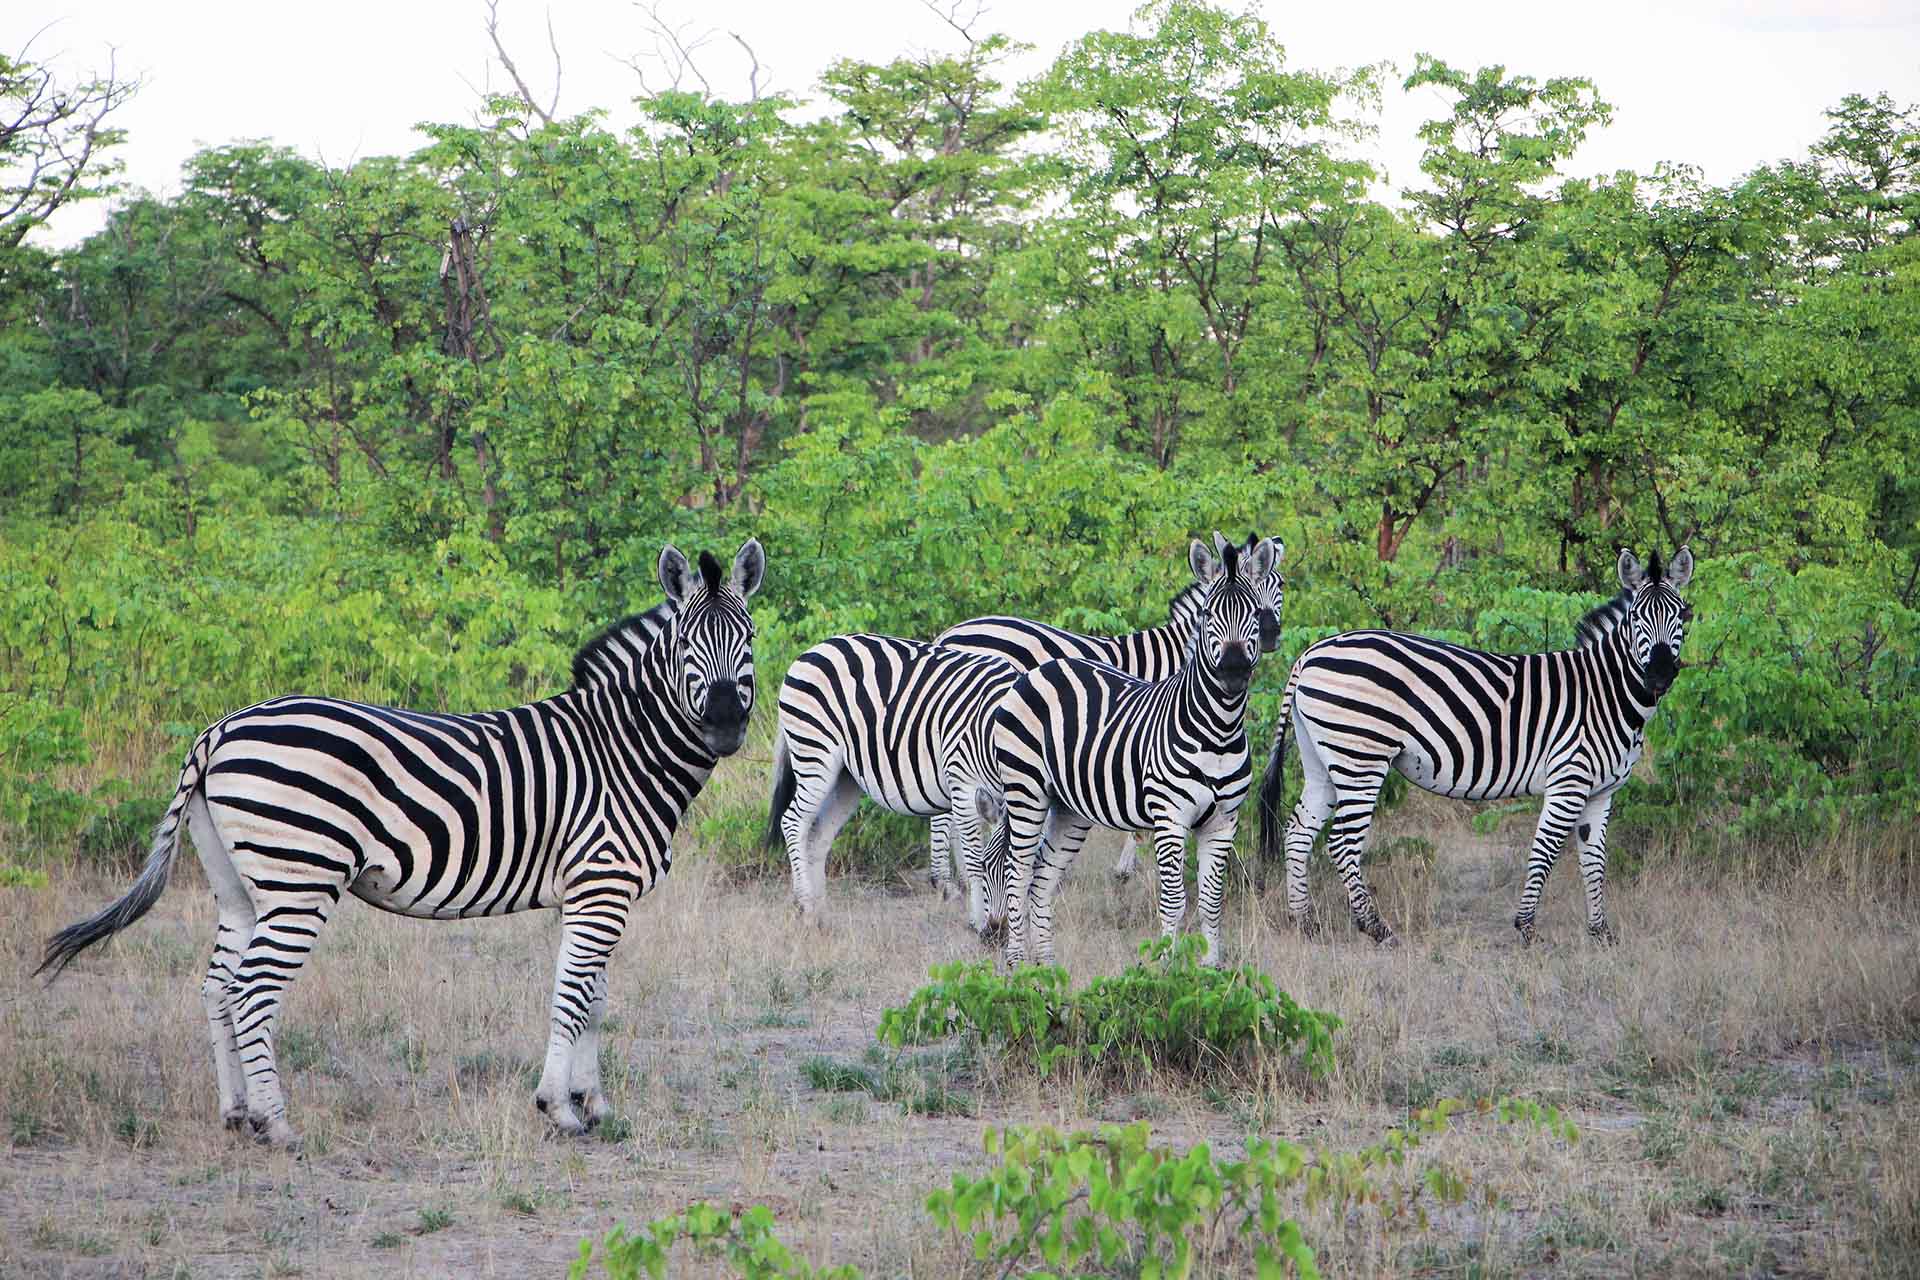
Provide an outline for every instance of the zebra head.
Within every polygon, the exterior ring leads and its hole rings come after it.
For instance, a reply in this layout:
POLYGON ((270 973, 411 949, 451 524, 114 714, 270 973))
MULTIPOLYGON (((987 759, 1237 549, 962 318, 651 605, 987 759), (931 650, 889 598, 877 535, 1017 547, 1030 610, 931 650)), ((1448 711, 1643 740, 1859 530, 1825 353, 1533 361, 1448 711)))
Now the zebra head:
POLYGON ((1197 538, 1190 547, 1190 565, 1197 581, 1205 588, 1200 623, 1195 639, 1200 660, 1218 674, 1229 695, 1244 695, 1262 647, 1262 608, 1267 595, 1266 580, 1272 571, 1276 544, 1271 540, 1250 540, 1248 547, 1223 542, 1218 558, 1197 538))
MULTIPOLYGON (((1272 566, 1255 580, 1255 591, 1261 602, 1258 613, 1261 653, 1271 653, 1278 649, 1281 637, 1280 617, 1284 598, 1285 581, 1278 566, 1284 555, 1284 543, 1279 537, 1272 537, 1264 540, 1272 546, 1272 566)), ((1262 540, 1255 534, 1250 532, 1245 544, 1239 549, 1243 559, 1254 551, 1262 540)), ((1215 557, 1223 560, 1228 544, 1223 535, 1214 531, 1215 557)))
POLYGON ((757 539, 750 539, 739 549, 729 575, 709 552, 701 552, 697 576, 684 554, 671 544, 664 547, 658 563, 659 578, 673 609, 670 657, 682 713, 695 724, 708 750, 718 757, 730 755, 742 745, 755 694, 752 654, 753 627, 746 601, 760 588, 764 571, 764 553, 757 539))
POLYGON ((1679 668, 1678 657, 1692 609, 1678 594, 1691 580, 1695 563, 1689 549, 1683 546, 1663 571, 1656 551, 1644 568, 1629 550, 1622 550, 1618 563, 1619 580, 1630 597, 1625 620, 1630 632, 1633 655, 1645 677, 1647 688, 1656 700, 1672 687, 1679 668))
POLYGON ((985 786, 977 786, 974 797, 987 889, 987 908, 981 931, 983 940, 991 943, 1002 936, 1005 928, 1006 885, 1010 844, 1010 829, 1008 825, 1008 809, 1003 796, 985 786))

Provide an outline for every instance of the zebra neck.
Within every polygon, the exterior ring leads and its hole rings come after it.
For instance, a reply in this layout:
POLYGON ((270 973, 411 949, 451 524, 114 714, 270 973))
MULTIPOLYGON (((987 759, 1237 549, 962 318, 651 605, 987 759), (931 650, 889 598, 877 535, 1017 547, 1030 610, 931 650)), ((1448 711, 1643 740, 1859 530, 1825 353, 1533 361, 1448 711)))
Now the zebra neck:
POLYGON ((1194 632, 1194 622, 1189 619, 1173 621, 1115 638, 1109 642, 1110 652, 1105 660, 1115 667, 1145 679, 1160 679, 1181 668, 1188 641, 1194 632))
POLYGON ((1172 708, 1175 721, 1184 736, 1201 747, 1220 749, 1223 753, 1245 744, 1244 727, 1247 691, 1235 695, 1226 688, 1217 671, 1199 654, 1195 660, 1184 666, 1176 676, 1177 692, 1172 708))
POLYGON ((1599 661, 1599 675, 1610 684, 1616 696, 1615 701, 1628 725, 1636 733, 1642 730, 1655 711, 1659 699, 1646 686, 1644 674, 1633 652, 1629 627, 1623 624, 1616 626, 1594 651, 1599 661))
POLYGON ((718 759, 708 750, 694 720, 684 709, 673 674, 668 631, 653 635, 634 667, 634 683, 602 684, 583 691, 590 716, 606 728, 608 746, 646 764, 655 784, 670 784, 683 793, 683 803, 702 788, 718 759))

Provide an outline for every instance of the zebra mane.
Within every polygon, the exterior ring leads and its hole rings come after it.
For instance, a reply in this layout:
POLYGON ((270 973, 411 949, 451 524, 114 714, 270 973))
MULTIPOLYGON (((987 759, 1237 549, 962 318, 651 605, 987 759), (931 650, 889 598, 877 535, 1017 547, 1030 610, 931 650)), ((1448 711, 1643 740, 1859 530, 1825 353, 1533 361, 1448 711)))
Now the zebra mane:
POLYGON ((654 638, 667 627, 673 613, 671 604, 664 601, 649 609, 628 616, 607 627, 577 651, 572 664, 573 690, 616 684, 623 673, 637 670, 640 658, 654 638))
POLYGON ((1576 625, 1577 648, 1591 648, 1603 642, 1617 627, 1626 616, 1632 599, 1631 592, 1623 590, 1611 600, 1588 611, 1576 625))
POLYGON ((1169 600, 1168 609, 1170 621, 1183 621, 1197 616, 1204 599, 1204 587, 1196 582, 1188 585, 1169 600))

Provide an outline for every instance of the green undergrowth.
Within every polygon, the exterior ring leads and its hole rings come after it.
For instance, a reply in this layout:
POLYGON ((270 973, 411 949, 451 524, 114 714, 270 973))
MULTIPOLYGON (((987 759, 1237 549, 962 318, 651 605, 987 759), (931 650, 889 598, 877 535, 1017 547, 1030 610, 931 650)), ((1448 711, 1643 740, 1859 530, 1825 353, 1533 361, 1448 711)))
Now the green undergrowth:
POLYGON ((991 961, 957 962, 932 968, 932 982, 916 991, 904 1006, 883 1012, 877 1038, 896 1049, 965 1033, 1000 1055, 1030 1062, 1044 1075, 1070 1064, 1117 1078, 1136 1068, 1171 1070, 1190 1075, 1254 1065, 1278 1055, 1297 1054, 1312 1073, 1323 1074, 1332 1066, 1332 1034, 1342 1023, 1334 1015, 1302 1007, 1256 968, 1216 969, 1203 965, 1204 940, 1192 936, 1142 943, 1139 961, 1116 976, 1097 978, 1076 993, 1064 968, 1042 966, 998 974, 991 961))
MULTIPOLYGON (((1430 1226, 1429 1206, 1476 1206, 1487 1213, 1500 1210, 1500 1192, 1451 1162, 1417 1155, 1424 1142, 1452 1128, 1458 1116, 1486 1116, 1573 1143, 1578 1131, 1555 1110, 1525 1099, 1446 1100, 1417 1112, 1377 1143, 1352 1153, 1312 1150, 1281 1140, 1251 1140, 1241 1159, 1218 1157, 1205 1142, 1183 1150, 1154 1146, 1145 1122, 1063 1135, 1049 1128, 987 1130, 984 1151, 998 1163, 980 1175, 961 1173, 926 1197, 927 1213, 968 1261, 963 1275, 1180 1277, 1196 1273, 1318 1278, 1321 1263, 1295 1213, 1323 1208, 1338 1220, 1372 1216, 1388 1231, 1418 1235, 1430 1226)), ((609 1280, 663 1277, 690 1254, 719 1262, 744 1280, 857 1280, 858 1269, 810 1264, 777 1237, 771 1212, 761 1205, 729 1213, 702 1202, 633 1231, 618 1226, 601 1242, 583 1241, 569 1275, 586 1280, 596 1261, 609 1280)))

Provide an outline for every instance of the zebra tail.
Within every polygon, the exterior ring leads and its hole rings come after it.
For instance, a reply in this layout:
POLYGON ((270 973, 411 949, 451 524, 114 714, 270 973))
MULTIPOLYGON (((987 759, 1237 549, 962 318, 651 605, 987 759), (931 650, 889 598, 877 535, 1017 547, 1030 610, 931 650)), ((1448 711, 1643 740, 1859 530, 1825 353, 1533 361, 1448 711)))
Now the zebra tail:
POLYGON ((792 803, 796 790, 796 780, 784 732, 777 730, 773 768, 773 781, 767 826, 763 839, 765 847, 772 849, 783 848, 784 840, 781 825, 783 816, 792 803))
POLYGON ((116 901, 92 915, 57 932, 47 943, 43 959, 34 972, 34 977, 51 969, 48 980, 53 982, 80 953, 92 945, 110 937, 137 921, 157 902, 167 886, 180 845, 188 802, 201 787, 214 732, 211 728, 200 736, 188 753, 174 799, 157 826, 147 861, 131 888, 116 901))
POLYGON ((1291 727, 1294 692, 1298 679, 1297 665, 1284 693, 1273 747, 1263 774, 1259 797, 1259 816, 1260 824, 1258 848, 1260 860, 1269 862, 1281 856, 1283 848, 1284 820, 1280 812, 1284 789, 1284 763, 1291 727))

